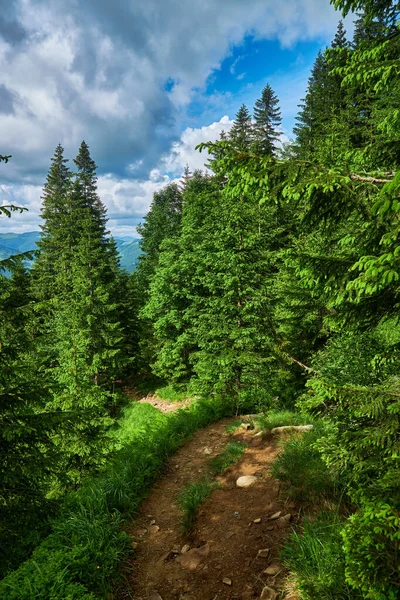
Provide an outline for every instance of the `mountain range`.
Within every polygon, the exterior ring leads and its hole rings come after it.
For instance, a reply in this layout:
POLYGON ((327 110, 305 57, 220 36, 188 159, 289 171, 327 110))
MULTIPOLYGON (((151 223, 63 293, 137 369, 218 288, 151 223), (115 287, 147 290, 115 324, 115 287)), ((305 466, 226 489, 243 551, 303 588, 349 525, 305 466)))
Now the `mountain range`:
MULTIPOLYGON (((11 232, 7 233, 0 233, 0 260, 7 258, 12 255, 37 249, 36 244, 41 235, 39 231, 33 231, 20 234, 11 232)), ((120 257, 121 267, 130 273, 135 270, 138 258, 140 254, 139 239, 126 236, 124 237, 114 237, 120 257)))

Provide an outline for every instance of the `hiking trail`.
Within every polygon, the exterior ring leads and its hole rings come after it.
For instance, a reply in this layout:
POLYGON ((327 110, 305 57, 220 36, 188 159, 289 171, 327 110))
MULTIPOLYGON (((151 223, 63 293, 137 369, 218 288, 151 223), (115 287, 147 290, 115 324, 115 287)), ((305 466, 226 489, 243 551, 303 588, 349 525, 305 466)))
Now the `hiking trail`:
MULTIPOLYGON (((226 418, 199 431, 169 459, 162 477, 157 481, 148 497, 143 503, 137 519, 124 529, 130 534, 135 552, 130 559, 131 569, 127 576, 128 584, 118 597, 121 600, 129 599, 142 600, 279 600, 285 588, 285 600, 297 600, 297 595, 289 589, 286 579, 287 574, 279 559, 279 549, 299 518, 297 505, 278 497, 279 485, 269 474, 270 466, 278 451, 279 437, 259 434, 258 430, 246 429, 247 425, 240 426, 234 433, 227 433, 227 427, 239 419, 226 418), (233 440, 247 445, 241 459, 215 478, 219 485, 199 508, 194 528, 190 534, 184 536, 180 523, 182 514, 177 504, 177 496, 188 484, 201 481, 209 474, 208 461, 222 451, 233 440), (237 488, 237 479, 243 476, 255 476, 255 483, 249 488, 237 488)), ((165 406, 155 406, 163 411, 165 406)))

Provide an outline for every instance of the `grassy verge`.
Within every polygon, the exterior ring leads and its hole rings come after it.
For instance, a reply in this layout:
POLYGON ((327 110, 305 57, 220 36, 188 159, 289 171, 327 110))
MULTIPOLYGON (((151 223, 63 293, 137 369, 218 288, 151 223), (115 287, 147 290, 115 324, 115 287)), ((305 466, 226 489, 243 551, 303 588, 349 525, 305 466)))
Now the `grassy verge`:
POLYGON ((208 467, 212 474, 215 475, 222 473, 226 468, 235 463, 240 459, 245 449, 245 444, 237 442, 231 442, 224 448, 222 452, 208 461, 208 467))
POLYGON ((185 534, 189 533, 193 528, 196 518, 199 506, 204 503, 213 490, 217 487, 217 484, 205 478, 204 480, 190 484, 185 488, 183 489, 178 498, 178 503, 183 513, 181 521, 182 529, 185 534))
POLYGON ((52 533, 34 552, 31 558, 0 582, 0 597, 9 600, 31 600, 36 597, 45 600, 93 600, 97 598, 107 598, 113 582, 119 576, 121 559, 129 553, 130 543, 129 537, 121 531, 121 524, 135 514, 142 500, 148 493, 163 467, 167 458, 198 429, 233 412, 231 405, 209 400, 194 402, 187 410, 181 410, 167 416, 158 413, 150 415, 148 407, 144 408, 133 405, 125 409, 120 428, 116 429, 113 434, 120 449, 100 476, 86 480, 80 489, 66 498, 61 514, 54 524, 52 533))
POLYGON ((337 476, 328 469, 318 450, 318 441, 325 429, 323 423, 317 423, 313 429, 299 435, 294 435, 283 441, 281 445, 281 450, 271 468, 271 474, 283 483, 283 492, 294 501, 312 502, 314 506, 320 503, 322 507, 324 502, 331 501, 335 503, 340 502, 342 491, 337 476))
POLYGON ((287 411, 270 411, 259 416, 257 419, 258 424, 261 429, 268 432, 277 427, 295 425, 299 425, 314 424, 315 420, 312 416, 306 414, 287 411))
POLYGON ((344 524, 344 520, 334 513, 322 513, 317 520, 304 520, 301 532, 292 534, 281 552, 281 557, 284 563, 292 573, 295 584, 301 595, 302 600, 357 600, 363 598, 355 590, 349 587, 345 580, 345 560, 342 547, 343 543, 341 534, 344 524))
POLYGON ((188 394, 186 391, 182 391, 176 390, 171 384, 166 386, 160 387, 155 390, 155 395, 161 399, 171 402, 182 402, 188 398, 188 394))

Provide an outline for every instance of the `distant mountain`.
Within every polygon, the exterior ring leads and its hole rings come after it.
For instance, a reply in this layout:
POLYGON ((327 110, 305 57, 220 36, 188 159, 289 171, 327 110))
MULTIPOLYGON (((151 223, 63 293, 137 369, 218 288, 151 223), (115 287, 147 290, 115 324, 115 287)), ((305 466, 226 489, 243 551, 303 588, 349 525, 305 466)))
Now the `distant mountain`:
MULTIPOLYGON (((14 233, 0 233, 0 260, 7 258, 11 255, 24 252, 31 251, 36 249, 36 243, 40 237, 40 232, 34 231, 20 234, 14 233)), ((138 258, 140 254, 139 240, 135 238, 126 236, 122 237, 114 237, 120 257, 121 267, 130 273, 135 270, 138 258)))

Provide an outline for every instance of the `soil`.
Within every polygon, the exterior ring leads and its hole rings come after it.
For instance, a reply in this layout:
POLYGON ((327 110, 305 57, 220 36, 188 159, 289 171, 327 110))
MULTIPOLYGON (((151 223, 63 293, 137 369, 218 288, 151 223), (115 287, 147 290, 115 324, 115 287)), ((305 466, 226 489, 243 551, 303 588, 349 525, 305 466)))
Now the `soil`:
MULTIPOLYGON (((139 517, 127 529, 132 539, 133 552, 127 587, 119 596, 120 600, 131 598, 138 600, 248 600, 260 598, 263 588, 267 586, 277 591, 276 597, 280 599, 287 575, 284 568, 279 562, 279 550, 298 519, 297 507, 279 497, 278 483, 270 477, 270 466, 278 450, 278 441, 272 436, 257 436, 257 431, 240 428, 232 435, 225 430, 234 419, 224 419, 200 431, 171 458, 164 474, 142 505, 139 517), (183 535, 180 524, 181 514, 176 502, 178 494, 190 483, 198 481, 208 474, 207 462, 233 440, 244 442, 247 447, 240 461, 228 468, 217 479, 220 485, 199 509, 194 530, 190 535, 183 535), (248 488, 238 488, 235 481, 242 475, 257 476, 256 484, 248 488), (272 576, 264 573, 265 568, 279 565, 279 574, 272 576), (291 515, 289 520, 270 519, 276 512, 281 512, 281 516, 291 515), (268 557, 258 557, 258 551, 269 549, 268 557), (189 553, 180 553, 185 544, 191 547, 189 553)), ((297 596, 285 593, 285 598, 294 600, 297 596)))
POLYGON ((169 413, 188 406, 191 400, 189 398, 182 402, 171 402, 164 400, 160 399, 157 395, 146 395, 142 398, 138 399, 139 394, 137 390, 131 386, 127 386, 122 388, 125 395, 131 398, 139 403, 146 403, 151 405, 163 413, 169 413))

